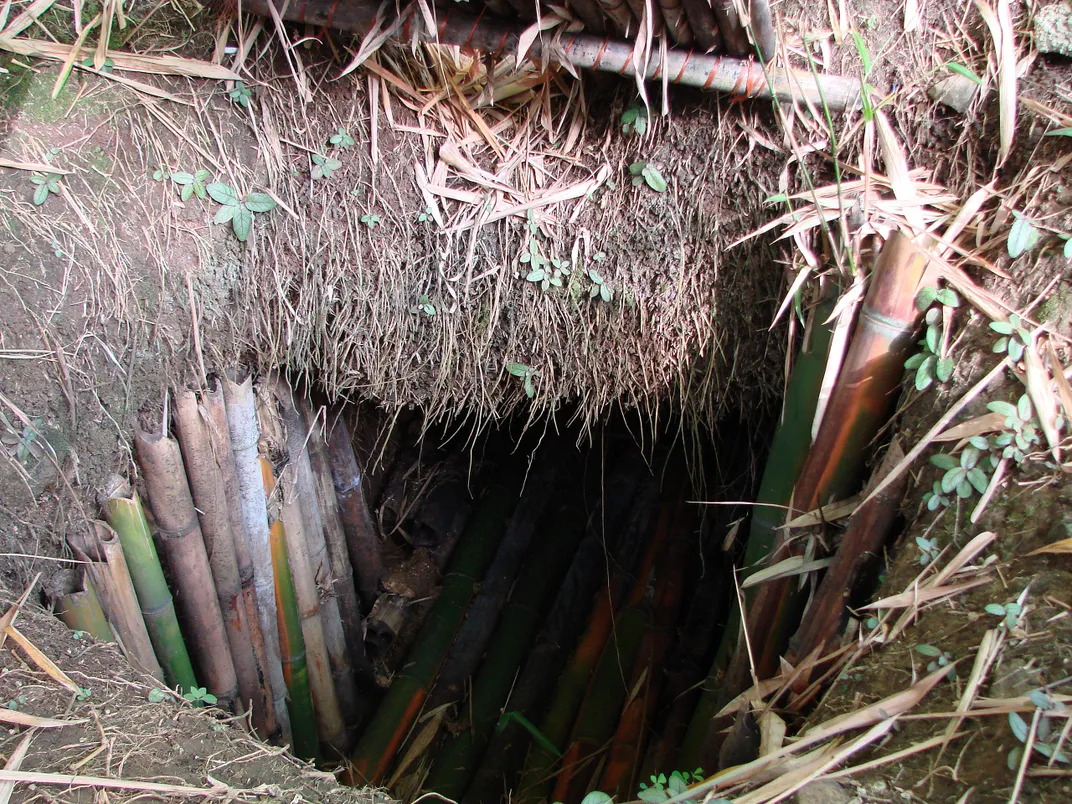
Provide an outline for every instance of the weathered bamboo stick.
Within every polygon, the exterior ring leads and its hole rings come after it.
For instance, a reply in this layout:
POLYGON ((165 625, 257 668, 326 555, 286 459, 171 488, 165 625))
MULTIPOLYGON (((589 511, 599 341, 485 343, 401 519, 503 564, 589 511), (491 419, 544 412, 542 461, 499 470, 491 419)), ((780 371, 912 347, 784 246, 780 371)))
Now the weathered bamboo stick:
MULTIPOLYGON (((792 507, 795 514, 805 513, 854 492, 866 454, 867 447, 889 414, 903 375, 903 364, 922 314, 914 302, 929 261, 905 235, 895 231, 882 249, 844 362, 819 430, 794 489, 792 507)), ((778 660, 801 615, 785 602, 797 579, 791 578, 761 583, 748 618, 749 634, 764 634, 758 645, 754 642, 756 675, 762 679, 777 673, 778 660)), ((776 540, 767 564, 772 564, 792 554, 783 531, 776 540)), ((747 662, 740 651, 730 678, 731 685, 742 686, 747 678, 747 662)))
POLYGON ((708 0, 681 0, 690 28, 693 33, 698 49, 706 53, 717 53, 722 51, 724 47, 720 30, 712 8, 708 0))
POLYGON ((233 707, 238 694, 238 681, 205 546, 187 481, 178 442, 163 433, 148 433, 139 428, 135 437, 136 453, 142 471, 161 541, 179 596, 179 602, 198 664, 204 676, 205 685, 223 707, 233 707))
POLYGON ((510 513, 516 505, 521 478, 516 468, 509 468, 502 480, 493 484, 485 495, 452 556, 435 602, 401 670, 392 683, 360 741, 352 757, 351 783, 377 784, 384 778, 398 750, 420 712, 435 678, 486 568, 492 559, 510 513))
POLYGON ((168 685, 186 691, 197 685, 193 669, 178 622, 171 594, 168 588, 139 498, 124 481, 116 480, 111 483, 101 502, 106 518, 118 536, 152 647, 168 685))
MULTIPOLYGON (((357 691, 338 600, 334 594, 319 595, 320 584, 331 590, 334 570, 329 557, 323 523, 317 497, 316 483, 306 445, 309 435, 291 389, 284 379, 277 377, 273 386, 284 427, 288 457, 288 474, 291 480, 295 506, 300 515, 311 584, 314 601, 319 598, 319 616, 324 645, 329 661, 335 697, 343 722, 356 724, 359 719, 357 691)), ((300 605, 306 607, 304 581, 297 567, 293 566, 300 605)), ((314 686, 314 703, 317 703, 317 679, 311 676, 314 686)), ((329 745, 336 746, 336 740, 326 739, 329 745)), ((341 748, 343 757, 348 745, 341 748)), ((311 640, 306 633, 307 648, 311 640)))
POLYGON ((104 521, 93 521, 91 530, 69 534, 68 540, 79 559, 87 562, 85 566, 99 597, 103 609, 113 631, 120 641, 129 659, 143 671, 162 681, 164 675, 154 651, 131 579, 130 571, 117 533, 104 521))
POLYGON ((768 0, 749 0, 750 32, 754 43, 754 47, 764 62, 768 62, 774 57, 777 44, 773 18, 768 0))
POLYGON ((727 54, 734 57, 743 57, 749 54, 751 50, 746 31, 742 27, 740 17, 734 4, 733 0, 710 0, 727 54))
MULTIPOLYGON (((861 85, 858 79, 828 75, 814 76, 808 72, 778 67, 769 68, 769 82, 761 66, 752 60, 672 49, 666 53, 666 76, 670 82, 702 88, 748 98, 776 98, 781 101, 805 100, 818 106, 825 103, 832 112, 854 107, 860 102, 861 85)), ((491 21, 447 13, 442 15, 435 31, 426 31, 419 16, 409 15, 396 35, 401 41, 409 41, 414 37, 428 41, 470 47, 494 54, 516 53, 519 33, 514 27, 491 21)), ((538 38, 530 52, 536 58, 567 58, 574 67, 595 69, 632 77, 638 72, 632 62, 634 43, 584 34, 571 34, 556 40, 556 47, 545 49, 538 38)), ((279 12, 285 20, 364 33, 371 29, 376 13, 376 6, 356 3, 341 5, 329 0, 308 0, 300 5, 289 5, 279 12)), ((720 11, 728 17, 722 32, 727 51, 741 55, 751 51, 737 18, 735 27, 730 26, 726 5, 732 6, 731 0, 716 0, 716 16, 720 11), (732 39, 725 37, 728 29, 732 39)), ((651 56, 640 72, 646 79, 657 80, 663 77, 662 56, 654 47, 651 56)), ((245 0, 243 10, 269 17, 269 0, 245 0)))
POLYGON ((285 741, 279 720, 271 683, 271 671, 258 609, 252 561, 241 501, 241 495, 232 449, 222 384, 217 378, 211 378, 209 388, 201 394, 201 400, 208 426, 208 434, 226 498, 231 503, 227 506, 240 585, 242 617, 255 663, 257 686, 256 704, 253 710, 253 724, 264 740, 285 741))
POLYGON ((115 637, 108 623, 89 575, 75 572, 67 589, 63 590, 55 590, 52 599, 56 615, 70 630, 87 632, 96 639, 105 642, 115 641, 115 637))
POLYGON ((244 601, 235 548, 235 538, 232 530, 231 511, 238 506, 227 498, 227 488, 211 436, 211 423, 193 391, 184 388, 175 395, 175 415, 178 438, 194 503, 196 507, 237 678, 241 712, 250 708, 255 728, 266 739, 269 734, 264 718, 265 711, 271 704, 264 694, 249 628, 250 615, 244 601))
MULTIPOLYGON (((287 686, 290 721, 293 734, 293 752, 302 759, 313 760, 319 755, 318 732, 318 720, 313 704, 306 648, 289 553, 284 520, 279 516, 281 504, 273 466, 266 457, 261 456, 259 460, 269 520, 271 554, 282 672, 287 686)), ((325 666, 327 678, 330 683, 330 673, 325 666)))
POLYGON ((366 606, 371 607, 377 597, 383 572, 383 566, 378 536, 362 486, 363 472, 352 446, 349 428, 339 408, 328 412, 326 440, 336 495, 345 532, 352 565, 355 571, 360 595, 366 606))
POLYGON ((682 0, 659 0, 659 6, 667 29, 675 45, 686 48, 691 47, 694 41, 692 31, 688 25, 683 9, 682 0))
POLYGON ((251 378, 239 384, 227 379, 222 380, 225 407, 239 496, 238 501, 247 540, 248 553, 252 566, 258 618, 260 622, 273 705, 283 742, 293 743, 290 719, 286 705, 287 691, 281 663, 277 609, 268 516, 258 450, 259 431, 251 378))
POLYGON ((361 608, 356 591, 353 570, 322 432, 322 423, 318 423, 311 406, 303 400, 301 404, 308 433, 307 451, 313 476, 316 500, 320 515, 331 568, 331 584, 340 612, 345 639, 354 673, 366 684, 372 683, 373 671, 365 650, 361 608))

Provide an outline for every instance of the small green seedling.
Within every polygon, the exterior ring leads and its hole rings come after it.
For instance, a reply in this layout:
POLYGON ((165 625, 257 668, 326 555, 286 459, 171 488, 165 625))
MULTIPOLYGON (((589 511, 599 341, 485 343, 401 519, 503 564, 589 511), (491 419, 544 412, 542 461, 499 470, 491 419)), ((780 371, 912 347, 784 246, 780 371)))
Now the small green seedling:
POLYGON ((506 367, 508 372, 512 375, 523 379, 526 396, 531 399, 535 396, 535 390, 533 381, 536 371, 531 367, 523 364, 510 362, 506 367))
POLYGON ((1005 416, 1004 426, 1008 429, 992 439, 992 448, 1000 451, 1000 457, 1013 460, 1018 464, 1022 463, 1031 449, 1042 442, 1029 396, 1025 392, 1018 400, 1016 405, 1003 401, 992 401, 987 404, 987 409, 1005 416))
POLYGON ((314 165, 311 174, 313 179, 326 179, 330 178, 333 171, 342 168, 342 162, 335 158, 318 154, 313 154, 311 158, 314 165))
MULTIPOLYGON (((99 71, 100 73, 109 74, 113 72, 114 66, 114 60, 110 57, 106 57, 99 71)), ((80 62, 81 66, 90 70, 94 70, 94 57, 87 57, 80 62)))
POLYGON ((948 507, 952 500, 943 492, 940 481, 934 481, 932 490, 924 493, 923 500, 926 504, 929 511, 934 511, 941 507, 948 507))
POLYGON ((1011 602, 1003 605, 994 603, 987 604, 984 610, 989 614, 1003 618, 1005 627, 1010 630, 1016 628, 1023 613, 1021 605, 1016 602, 1011 602))
MULTIPOLYGON (((525 277, 526 281, 539 285, 544 293, 551 287, 563 288, 564 281, 571 273, 569 260, 561 260, 554 258, 548 261, 541 257, 538 266, 533 268, 525 277)), ((521 261, 524 261, 524 254, 521 261)))
POLYGON ((91 698, 92 694, 91 690, 87 688, 80 688, 76 696, 76 700, 79 702, 83 702, 87 701, 91 698))
POLYGON ((247 87, 243 81, 239 80, 235 82, 235 87, 228 92, 228 96, 231 101, 245 109, 249 108, 252 95, 251 90, 247 87))
POLYGON ((586 272, 592 283, 591 287, 589 291, 589 296, 594 299, 598 298, 607 303, 611 302, 613 298, 613 291, 606 283, 602 275, 593 268, 589 268, 586 272))
POLYGON ((1025 348, 1032 340, 1031 334, 1023 325, 1022 319, 1017 314, 1010 314, 1008 321, 992 321, 989 325, 990 329, 1002 336, 995 343, 993 347, 993 353, 1007 353, 1012 360, 1018 362, 1022 359, 1025 348))
POLYGON ((633 102, 625 111, 621 117, 621 124, 622 132, 627 135, 635 133, 640 136, 644 135, 648 128, 649 120, 647 107, 638 102, 633 102))
POLYGON ((32 199, 35 206, 42 206, 47 200, 51 194, 59 195, 61 191, 60 186, 60 176, 57 174, 34 174, 30 179, 35 188, 32 199))
POLYGON ((429 317, 434 317, 436 314, 436 308, 431 302, 427 294, 423 294, 418 298, 417 309, 418 311, 429 317))
POLYGON ((922 289, 916 299, 917 308, 926 312, 925 318, 926 326, 923 339, 918 342, 922 348, 920 352, 908 358, 904 365, 906 370, 915 371, 915 387, 921 391, 929 387, 936 379, 941 382, 949 381, 954 369, 954 361, 946 355, 942 355, 944 308, 957 308, 960 303, 959 297, 952 289, 929 286, 922 289), (940 306, 934 306, 936 301, 940 306))
POLYGON ((154 172, 152 177, 154 181, 161 182, 166 180, 171 176, 168 170, 162 166, 159 166, 154 172))
POLYGON ((943 667, 949 667, 947 677, 952 679, 955 675, 955 669, 952 665, 953 657, 950 653, 932 645, 926 644, 921 644, 916 646, 915 651, 924 656, 932 659, 927 666, 927 672, 931 673, 943 667))
POLYGON ((379 224, 382 219, 379 215, 369 213, 361 216, 360 222, 366 225, 371 230, 375 228, 379 224))
POLYGON ((667 188, 667 183, 658 169, 649 163, 641 161, 637 161, 629 166, 629 172, 633 175, 632 182, 633 186, 636 187, 646 183, 650 188, 659 193, 665 192, 667 188))
POLYGON ((423 223, 434 220, 434 216, 430 207, 419 213, 417 218, 418 222, 423 223))
POLYGON ((920 551, 919 563, 924 566, 931 564, 937 559, 940 552, 935 539, 928 539, 922 536, 916 536, 915 541, 917 546, 920 551))
POLYGON ((209 705, 213 705, 217 703, 217 697, 213 694, 208 692, 205 687, 191 687, 188 691, 183 694, 183 698, 197 707, 201 707, 209 705))
POLYGON ((241 200, 229 185, 218 183, 213 183, 206 186, 207 194, 222 206, 215 216, 213 223, 218 224, 231 223, 235 234, 241 242, 246 242, 251 231, 254 215, 267 212, 275 208, 278 204, 272 197, 262 193, 250 192, 241 200))
MULTIPOLYGON (((1032 751, 1038 753, 1047 759, 1048 763, 1059 762, 1065 764, 1070 762, 1069 756, 1061 750, 1062 738, 1062 729, 1054 729, 1050 723, 1052 710, 1058 709, 1058 703, 1043 689, 1036 689, 1029 693, 1029 698, 1040 712, 1032 744, 1032 751)), ((1009 724, 1014 736, 1021 744, 1010 751, 1007 757, 1007 766, 1014 771, 1022 764, 1025 750, 1031 728, 1027 721, 1018 713, 1011 711, 1008 715, 1009 724)))
POLYGON ((206 199, 206 183, 211 177, 211 172, 200 168, 193 174, 185 172, 177 172, 170 175, 171 181, 180 188, 180 199, 185 202, 195 195, 200 199, 206 199))
MULTIPOLYGON (((582 799, 581 804, 612 804, 613 800, 611 796, 601 791, 593 791, 589 793, 582 799)), ((562 804, 562 802, 555 802, 555 804, 562 804)))
POLYGON ((880 617, 874 616, 870 616, 864 623, 864 627, 870 630, 878 628, 881 623, 880 617))
POLYGON ((161 703, 169 700, 171 696, 168 692, 160 688, 152 688, 148 694, 147 699, 150 703, 161 703))
POLYGON ((984 453, 979 447, 970 444, 961 451, 959 460, 951 455, 942 453, 931 456, 930 462, 945 471, 939 483, 942 494, 950 494, 954 492, 961 498, 965 499, 971 496, 973 489, 981 494, 985 492, 989 482, 987 475, 979 465, 984 453))
POLYGON ((345 128, 339 127, 336 133, 329 138, 329 144, 336 147, 347 149, 355 145, 355 141, 345 128))
POLYGON ((26 696, 22 694, 10 700, 6 704, 6 708, 10 710, 18 710, 19 706, 26 704, 26 696))
MULTIPOLYGON (((678 796, 686 792, 689 785, 704 780, 702 769, 698 768, 693 771, 674 771, 668 776, 661 774, 650 776, 651 784, 640 783, 637 799, 650 804, 656 804, 678 796)), ((695 801, 690 798, 685 801, 695 801)))
POLYGON ((1013 211, 1015 220, 1009 232, 1007 243, 1007 250, 1010 257, 1014 259, 1033 248, 1038 242, 1040 238, 1040 233, 1032 223, 1018 212, 1013 211))

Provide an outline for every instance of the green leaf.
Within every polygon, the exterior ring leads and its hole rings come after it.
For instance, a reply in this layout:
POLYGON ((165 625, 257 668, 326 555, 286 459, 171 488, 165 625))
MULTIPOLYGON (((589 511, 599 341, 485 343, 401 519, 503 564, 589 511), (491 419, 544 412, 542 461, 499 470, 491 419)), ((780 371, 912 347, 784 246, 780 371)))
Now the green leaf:
POLYGON ((1021 421, 1026 422, 1032 418, 1033 410, 1029 396, 1025 392, 1019 399, 1017 403, 1017 414, 1021 421))
POLYGON ((531 282, 540 282, 544 280, 546 276, 546 272, 541 268, 538 268, 531 271, 526 277, 526 281, 531 282))
POLYGON ((969 444, 980 450, 985 450, 989 449, 990 445, 985 437, 976 435, 969 438, 969 444))
POLYGON ((1003 336, 996 341, 992 348, 992 352, 997 354, 1006 353, 1009 345, 1009 337, 1003 336))
POLYGON ((959 462, 951 455, 943 453, 938 453, 931 456, 930 461, 932 464, 941 469, 946 470, 955 468, 959 466, 959 462))
POLYGON ((49 189, 47 183, 42 183, 37 186, 33 195, 33 204, 39 206, 43 205, 48 198, 49 194, 49 189))
POLYGON ((611 796, 601 791, 594 791, 586 795, 580 804, 610 804, 612 800, 611 796))
POLYGON ((633 187, 638 187, 643 184, 645 180, 643 176, 634 176, 631 181, 633 187))
POLYGON ((931 325, 927 327, 925 338, 925 344, 927 349, 935 355, 938 351, 941 335, 941 331, 939 327, 931 325))
POLYGON ((252 224, 253 213, 244 207, 236 208, 232 221, 233 230, 239 241, 246 242, 249 236, 252 224))
POLYGON ((995 616, 1005 616, 1005 611, 1002 605, 994 603, 989 603, 984 608, 985 612, 995 616))
POLYGON ((955 308, 959 307, 960 301, 958 296, 955 291, 950 288, 944 288, 937 293, 937 300, 945 306, 955 308))
POLYGON ((649 187, 657 192, 662 193, 666 191, 667 187, 667 183, 660 173, 655 167, 648 165, 643 172, 643 176, 649 187))
POLYGON ((967 481, 981 494, 985 493, 989 483, 988 479, 982 469, 978 467, 974 467, 967 472, 967 481))
POLYGON ((532 379, 532 374, 527 372, 524 378, 524 389, 527 397, 531 399, 535 396, 535 391, 532 379))
POLYGON ((1063 256, 1067 259, 1072 259, 1072 238, 1067 238, 1065 242, 1063 250, 1063 256))
POLYGON ((987 402, 987 409, 1007 417, 1017 416, 1018 412, 1015 406, 1008 402, 999 400, 987 402))
POLYGON ((949 380, 953 373, 955 364, 951 358, 943 358, 938 360, 935 372, 937 379, 943 383, 949 380))
POLYGON ((207 185, 206 189, 210 197, 215 201, 223 205, 237 207, 239 204, 239 200, 235 192, 229 185, 221 183, 212 183, 207 185))
POLYGON ((511 375, 519 377, 526 377, 531 371, 531 367, 524 364, 516 363, 510 362, 512 363, 507 363, 506 368, 511 375))
POLYGON ((635 162, 630 165, 628 169, 631 174, 638 177, 642 175, 646 166, 647 162, 635 162))
POLYGON ((1063 128, 1057 129, 1047 132, 1044 136, 1057 136, 1072 137, 1072 127, 1063 128))
POLYGON ((965 470, 958 466, 947 471, 943 476, 941 480, 942 490, 945 493, 949 493, 957 489, 960 483, 965 477, 965 470))
POLYGON ((980 450, 974 447, 965 447, 961 454, 960 465, 963 469, 968 470, 974 468, 978 463, 981 454, 980 450))
POLYGON ((983 81, 977 74, 967 67, 961 64, 954 62, 949 62, 944 66, 950 71, 969 79, 978 85, 982 85, 983 81))
POLYGON ((1011 323, 1003 321, 992 321, 989 325, 990 329, 1002 335, 1011 336, 1015 329, 1011 323))
POLYGON ((913 371, 919 367, 927 357, 927 355, 920 353, 916 353, 906 360, 904 364, 904 370, 913 371))
POLYGON ((213 221, 217 225, 226 223, 231 221, 234 217, 239 208, 236 206, 231 206, 222 206, 215 215, 213 221))
POLYGON ((198 169, 194 175, 194 180, 197 182, 204 182, 210 178, 211 178, 211 174, 208 170, 202 169, 198 169))
POLYGON ((180 192, 180 199, 184 202, 189 200, 192 196, 194 192, 194 186, 192 183, 187 185, 182 186, 180 192))
POLYGON ((1007 250, 1010 257, 1015 259, 1036 245, 1040 237, 1039 233, 1030 221, 1016 212, 1016 219, 1010 230, 1007 243, 1007 250))
POLYGON ((1022 342, 1016 339, 1011 339, 1008 341, 1007 348, 1008 354, 1011 359, 1018 362, 1022 359, 1024 352, 1024 346, 1022 342))
POLYGON ((607 303, 611 303, 613 296, 613 291, 606 285, 604 284, 599 286, 600 290, 600 295, 603 301, 607 303))
POLYGON ((1021 742, 1026 742, 1029 730, 1028 725, 1022 717, 1017 712, 1010 712, 1008 716, 1010 726, 1017 740, 1021 742))
POLYGON ((277 206, 277 202, 270 196, 264 193, 252 192, 245 197, 245 207, 250 211, 256 213, 262 213, 267 212, 273 209, 277 206))
POLYGON ((915 377, 915 386, 917 390, 922 391, 929 387, 933 383, 934 377, 934 370, 936 359, 933 355, 928 355, 918 368, 915 377))
POLYGON ((192 185, 195 179, 192 174, 185 172, 178 172, 171 174, 172 181, 177 184, 183 186, 192 185))
POLYGON ((931 326, 935 326, 941 323, 942 319, 942 309, 935 307, 928 310, 925 317, 926 323, 931 326))
POLYGON ((916 299, 916 306, 921 311, 927 310, 931 306, 938 296, 938 289, 933 286, 926 286, 918 292, 916 299))
POLYGON ((927 657, 938 657, 942 655, 942 651, 936 647, 929 644, 920 644, 915 647, 916 652, 927 657))
POLYGON ((966 475, 960 479, 956 489, 957 495, 963 499, 966 499, 970 497, 972 493, 972 486, 968 481, 966 475))
POLYGON ((205 694, 201 696, 201 700, 207 704, 212 705, 216 704, 218 700, 214 694, 205 692, 205 694))
POLYGON ((863 38, 857 30, 853 29, 851 32, 853 37, 856 49, 861 61, 864 79, 868 76, 872 68, 872 60, 863 38))

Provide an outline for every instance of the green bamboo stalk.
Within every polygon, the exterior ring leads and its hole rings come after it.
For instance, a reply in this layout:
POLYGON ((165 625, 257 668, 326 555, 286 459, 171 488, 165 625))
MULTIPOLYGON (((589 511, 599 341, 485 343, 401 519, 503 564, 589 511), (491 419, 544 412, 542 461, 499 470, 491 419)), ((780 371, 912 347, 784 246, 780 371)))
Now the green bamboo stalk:
POLYGON ((521 479, 517 466, 511 466, 502 481, 492 484, 453 553, 437 598, 401 670, 384 697, 352 757, 351 783, 376 784, 384 778, 398 750, 418 715, 486 569, 495 553, 507 519, 517 502, 521 479))
POLYGON ((167 684, 185 691, 197 685, 192 665, 177 619, 173 600, 167 585, 139 497, 121 480, 102 501, 105 517, 119 537, 154 651, 163 671, 167 684))
MULTIPOLYGON (((304 640, 288 553, 286 535, 283 522, 270 507, 269 542, 274 578, 274 586, 281 667, 289 695, 287 703, 293 740, 292 751, 296 756, 312 761, 320 754, 316 718, 312 700, 304 640)), ((276 490, 275 476, 270 461, 262 456, 260 462, 266 496, 271 499, 276 490)))
POLYGON ((584 512, 579 500, 573 499, 559 505, 548 522, 540 528, 544 536, 539 541, 539 548, 530 558, 510 595, 510 600, 502 613, 470 693, 469 728, 449 738, 440 749, 424 787, 452 800, 460 799, 506 703, 519 668, 529 647, 548 599, 557 588, 568 567, 584 529, 584 512))
POLYGON ((83 574, 81 589, 75 589, 54 599, 55 614, 71 630, 87 632, 96 639, 105 642, 114 642, 115 638, 106 618, 95 590, 88 576, 83 574))

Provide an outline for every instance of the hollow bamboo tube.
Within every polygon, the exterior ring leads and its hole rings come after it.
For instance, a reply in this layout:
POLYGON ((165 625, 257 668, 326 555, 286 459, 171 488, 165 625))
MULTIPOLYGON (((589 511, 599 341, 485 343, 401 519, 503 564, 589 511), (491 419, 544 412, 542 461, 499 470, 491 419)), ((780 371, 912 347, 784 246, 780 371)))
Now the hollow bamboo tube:
POLYGON ((764 62, 768 62, 774 57, 776 49, 776 37, 773 18, 768 0, 749 0, 750 33, 754 43, 754 47, 764 62))
MULTIPOLYGON (((539 728, 555 746, 572 744, 571 733, 584 702, 615 625, 615 613, 621 605, 638 609, 637 605, 642 599, 664 532, 663 527, 657 527, 654 535, 645 547, 645 554, 628 593, 627 576, 613 577, 600 593, 576 650, 559 679, 551 705, 539 728)), ((552 771, 559 759, 543 748, 534 744, 530 750, 522 780, 517 791, 518 801, 527 802, 540 801, 550 793, 553 786, 552 771)), ((633 614, 631 620, 641 615, 633 614)))
POLYGON ((378 595, 383 566, 378 537, 362 487, 363 472, 352 446, 349 428, 339 408, 328 413, 326 440, 334 485, 352 565, 358 582, 358 590, 365 605, 370 608, 378 595))
POLYGON ((84 631, 100 641, 107 642, 115 641, 115 637, 107 621, 97 594, 88 574, 81 576, 81 587, 57 597, 54 601, 55 614, 71 630, 84 631))
MULTIPOLYGON (((606 491, 586 526, 586 531, 539 635, 510 694, 509 708, 534 722, 540 720, 564 666, 580 636, 599 589, 607 575, 607 558, 611 557, 615 566, 629 570, 635 565, 640 539, 634 537, 647 532, 645 515, 634 516, 634 521, 643 520, 642 526, 625 529, 623 525, 631 510, 648 511, 655 495, 655 484, 651 478, 641 482, 636 479, 648 470, 637 455, 616 461, 605 484, 606 491)), ((498 728, 464 797, 464 804, 498 804, 512 789, 530 741, 530 734, 513 719, 498 728)))
POLYGON ((621 37, 627 37, 635 35, 639 28, 639 21, 635 18, 627 0, 596 0, 600 8, 609 21, 613 33, 621 37))
POLYGON ((326 644, 317 587, 310 561, 304 521, 298 506, 298 496, 292 464, 288 464, 281 474, 278 485, 281 495, 281 519, 283 526, 301 632, 304 640, 307 671, 318 733, 322 742, 344 757, 347 747, 346 728, 333 681, 331 663, 326 644))
POLYGON ((664 22, 675 45, 682 47, 689 47, 693 44, 694 38, 683 11, 682 0, 658 0, 664 22))
POLYGON ((174 398, 177 430, 191 493, 196 507, 237 678, 241 712, 250 709, 255 730, 267 739, 269 732, 264 717, 270 702, 264 693, 250 635, 250 614, 243 598, 230 511, 237 507, 228 502, 226 485, 211 434, 212 425, 207 410, 203 412, 194 391, 183 389, 174 398))
MULTIPOLYGON (((283 378, 275 378, 274 389, 284 427, 289 460, 288 471, 293 482, 294 504, 300 516, 314 602, 319 598, 319 613, 324 647, 327 653, 335 699, 344 723, 357 723, 359 716, 357 690, 344 630, 339 603, 334 594, 319 595, 320 584, 331 590, 334 568, 329 557, 324 527, 317 496, 316 483, 306 445, 309 435, 289 384, 283 378)), ((298 568, 293 566, 300 605, 305 606, 303 585, 298 568)), ((314 702, 320 711, 315 677, 310 677, 314 684, 314 702)), ((326 739, 329 745, 337 746, 336 738, 326 739)), ((343 744, 339 750, 345 755, 347 745, 343 744)), ((311 640, 306 633, 307 648, 311 640)))
POLYGON ((547 600, 558 586, 569 565, 584 529, 584 513, 577 494, 577 499, 568 500, 557 506, 551 518, 540 527, 542 534, 539 550, 528 560, 503 612, 471 688, 468 711, 470 721, 467 729, 448 738, 438 753, 423 787, 451 800, 460 800, 491 733, 510 694, 518 671, 532 640, 547 600))
MULTIPOLYGON (((751 98, 776 98, 784 103, 799 99, 820 106, 824 103, 832 111, 841 111, 859 105, 861 85, 858 79, 773 67, 769 71, 769 83, 760 64, 748 59, 709 55, 688 50, 670 49, 665 58, 666 76, 670 82, 751 98)), ((409 15, 396 35, 402 42, 412 38, 470 47, 494 54, 509 53, 516 55, 519 31, 513 26, 451 13, 441 14, 436 31, 425 30, 419 16, 409 15)), ((632 61, 634 43, 584 34, 571 34, 555 39, 555 48, 546 50, 538 38, 530 51, 533 57, 552 59, 560 52, 577 68, 591 68, 631 77, 638 73, 632 61)), ((376 6, 353 3, 344 5, 328 0, 308 0, 304 4, 287 6, 280 12, 285 20, 364 33, 371 29, 376 13, 376 6)), ((649 59, 639 72, 647 79, 657 80, 663 77, 663 57, 654 47, 649 59)), ((738 21, 735 28, 730 28, 733 42, 724 39, 728 52, 749 53, 749 46, 738 21)), ((247 0, 243 4, 244 11, 270 17, 269 0, 247 0)), ((715 0, 717 12, 724 12, 732 0, 715 0)))
MULTIPOLYGON (((792 507, 795 514, 811 511, 853 491, 867 453, 868 445, 888 416, 903 374, 903 364, 921 316, 915 301, 928 261, 909 239, 896 230, 883 247, 845 359, 819 430, 794 488, 792 507)), ((756 673, 760 679, 772 677, 778 670, 778 660, 801 616, 788 601, 797 578, 775 580, 760 585, 748 616, 749 634, 764 634, 758 644, 754 642, 756 673)), ((767 561, 770 565, 791 555, 783 531, 777 538, 767 561)), ((740 687, 747 677, 747 663, 742 655, 734 663, 739 669, 729 677, 730 684, 740 687)))
POLYGON ((570 7, 577 16, 583 22, 585 30, 592 34, 604 34, 606 29, 603 17, 600 12, 597 0, 571 0, 570 7))
POLYGON ((398 750, 420 712, 433 682, 474 595, 478 584, 494 554, 508 517, 515 506, 521 481, 520 473, 512 466, 503 479, 493 484, 484 497, 454 551, 435 602, 401 670, 384 697, 352 756, 352 769, 349 775, 350 783, 376 784, 384 778, 398 750))
POLYGON ((708 0, 682 0, 682 4, 689 26, 693 33, 698 49, 706 53, 719 52, 723 50, 723 42, 716 18, 708 0))
POLYGON ((341 616, 345 640, 354 674, 367 684, 372 682, 373 672, 365 650, 361 607, 358 599, 348 547, 321 428, 310 405, 304 400, 300 402, 308 433, 307 451, 313 476, 315 495, 319 511, 331 569, 331 585, 341 616))
POLYGON ((78 558, 87 562, 85 566, 99 597, 103 609, 112 629, 132 663, 158 680, 164 681, 164 675, 154 651, 131 579, 130 572, 118 535, 108 524, 102 521, 93 521, 91 530, 71 534, 68 539, 78 558))
MULTIPOLYGON (((761 568, 765 557, 769 555, 780 527, 786 520, 786 509, 791 500, 793 487, 807 458, 811 443, 811 430, 826 364, 834 324, 827 321, 834 307, 834 298, 824 298, 814 309, 810 339, 803 346, 787 385, 781 418, 776 428, 757 495, 757 505, 752 508, 749 536, 742 565, 742 574, 745 578, 761 568)), ((713 720, 716 714, 736 693, 728 694, 724 682, 729 663, 742 644, 740 610, 736 600, 731 600, 729 615, 718 649, 680 747, 678 767, 691 769, 702 767, 705 772, 715 772, 714 760, 717 756, 718 734, 732 723, 713 720)), ((746 610, 750 610, 756 591, 752 588, 744 591, 746 610)))
POLYGON ((294 743, 287 706, 287 688, 281 664, 278 620, 267 506, 258 450, 259 431, 251 379, 238 384, 226 378, 221 381, 238 492, 238 507, 241 512, 248 553, 252 567, 258 619, 260 623, 272 702, 282 741, 294 743))
POLYGON ((527 479, 524 492, 500 542, 494 558, 481 581, 479 593, 472 602, 437 678, 435 688, 429 697, 428 708, 433 709, 460 699, 467 683, 480 663, 511 589, 529 552, 541 518, 555 492, 555 479, 562 469, 562 457, 558 442, 551 441, 543 446, 527 479))
POLYGON ((289 694, 288 706, 293 737, 292 751, 302 759, 314 760, 319 754, 318 735, 318 720, 313 706, 306 648, 288 548, 288 537, 285 531, 285 522, 275 513, 278 508, 278 491, 274 471, 270 461, 263 456, 259 459, 264 493, 268 501, 271 558, 273 567, 273 582, 276 607, 282 671, 289 694))
POLYGON ((279 721, 270 678, 271 671, 259 614, 249 542, 243 515, 242 499, 232 449, 222 384, 217 378, 212 378, 208 389, 201 394, 201 401, 207 421, 209 439, 226 499, 230 501, 227 510, 229 517, 240 587, 242 617, 255 664, 257 688, 253 716, 253 723, 258 733, 266 740, 277 741, 284 739, 279 721))
POLYGON ((748 55, 751 50, 746 31, 742 27, 740 17, 734 4, 733 0, 710 0, 727 54, 734 57, 742 57, 748 55))
POLYGON ((178 593, 179 602, 189 634, 195 660, 201 669, 207 690, 216 696, 222 707, 233 707, 238 694, 238 682, 207 553, 187 481, 178 442, 163 433, 147 433, 139 428, 135 436, 136 454, 142 471, 161 541, 178 593))
POLYGON ((160 564, 139 497, 124 484, 115 485, 102 502, 105 517, 118 536, 154 653, 162 669, 165 681, 170 686, 185 691, 197 686, 193 669, 176 615, 173 601, 160 564))

